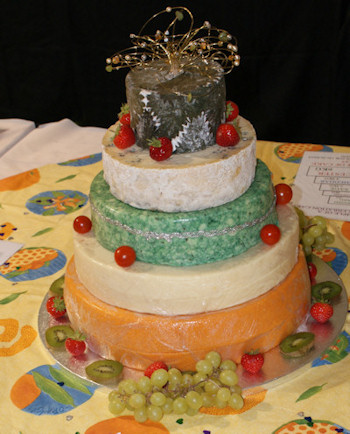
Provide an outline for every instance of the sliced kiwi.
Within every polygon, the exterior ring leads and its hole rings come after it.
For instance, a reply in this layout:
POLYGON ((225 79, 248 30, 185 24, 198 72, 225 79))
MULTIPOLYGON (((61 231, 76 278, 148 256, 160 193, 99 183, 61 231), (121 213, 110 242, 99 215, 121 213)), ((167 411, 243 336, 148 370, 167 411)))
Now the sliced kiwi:
POLYGON ((342 287, 338 284, 334 282, 330 281, 325 281, 316 284, 312 286, 312 296, 316 301, 321 302, 328 302, 330 301, 341 293, 342 287))
POLYGON ((52 283, 49 289, 52 293, 63 296, 64 281, 65 275, 63 275, 57 279, 53 282, 52 283))
POLYGON ((47 329, 45 335, 47 343, 52 347, 57 348, 61 347, 64 345, 65 341, 68 337, 72 337, 74 335, 74 331, 70 326, 66 325, 57 325, 51 327, 47 329))
POLYGON ((310 332, 300 332, 291 335, 287 337, 280 343, 279 347, 282 354, 287 357, 293 358, 300 357, 306 354, 313 347, 315 335, 310 332))
POLYGON ((106 381, 119 376, 123 370, 123 366, 120 362, 112 360, 99 360, 92 363, 85 368, 87 376, 91 379, 97 382, 101 382, 106 381))

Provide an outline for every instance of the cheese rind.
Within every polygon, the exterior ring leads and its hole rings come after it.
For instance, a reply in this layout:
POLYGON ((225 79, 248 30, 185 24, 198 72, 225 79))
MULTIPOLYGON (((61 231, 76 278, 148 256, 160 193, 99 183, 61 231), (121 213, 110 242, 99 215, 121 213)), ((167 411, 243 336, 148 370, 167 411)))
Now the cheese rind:
POLYGON ((190 267, 173 267, 161 265, 153 265, 138 261, 128 268, 119 267, 114 260, 114 254, 101 246, 92 232, 85 234, 74 233, 74 245, 75 265, 79 279, 95 297, 111 305, 138 312, 165 315, 179 315, 199 313, 227 308, 250 300, 262 294, 283 280, 295 265, 297 259, 299 236, 299 227, 298 218, 292 206, 277 206, 281 235, 280 241, 272 247, 261 243, 238 256, 218 262, 190 267))
POLYGON ((242 355, 254 349, 265 352, 276 346, 287 336, 293 333, 304 320, 310 305, 310 280, 304 255, 300 249, 298 261, 292 270, 282 282, 264 294, 252 300, 228 309, 192 315, 164 316, 137 313, 109 305, 94 297, 79 280, 75 270, 74 260, 70 261, 66 273, 64 294, 68 315, 73 327, 86 335, 89 347, 95 352, 106 358, 119 360, 124 366, 136 369, 144 369, 153 361, 162 360, 168 365, 183 370, 194 369, 196 362, 204 357, 206 353, 212 350, 218 351, 223 358, 231 359, 239 363, 242 355))
POLYGON ((241 132, 242 138, 236 146, 225 148, 214 144, 210 147, 193 153, 174 154, 167 160, 160 162, 155 161, 150 158, 148 149, 143 149, 135 145, 124 150, 119 149, 114 146, 113 141, 117 124, 109 128, 103 140, 102 154, 105 180, 109 184, 112 194, 118 199, 136 208, 155 210, 167 212, 194 211, 218 206, 234 200, 244 193, 249 187, 254 179, 256 163, 256 134, 251 124, 246 120, 240 117, 238 123, 241 132))
POLYGON ((116 199, 110 192, 102 172, 96 176, 91 185, 90 196, 92 223, 95 235, 99 243, 108 250, 114 251, 123 244, 134 248, 138 260, 149 263, 176 266, 187 266, 219 261, 242 253, 260 241, 260 231, 263 226, 269 223, 277 224, 277 216, 274 207, 274 192, 270 172, 264 163, 258 160, 255 178, 248 191, 235 200, 218 207, 198 211, 171 213, 137 209, 116 199))

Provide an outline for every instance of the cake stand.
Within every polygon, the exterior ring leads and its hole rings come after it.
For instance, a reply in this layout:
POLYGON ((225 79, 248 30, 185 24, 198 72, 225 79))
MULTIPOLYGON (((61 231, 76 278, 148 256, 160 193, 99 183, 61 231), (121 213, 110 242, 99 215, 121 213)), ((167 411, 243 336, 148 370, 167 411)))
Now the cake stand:
MULTIPOLYGON (((328 348, 332 345, 342 330, 348 313, 348 297, 344 286, 338 275, 320 258, 313 256, 313 261, 317 268, 317 282, 332 281, 339 284, 342 288, 341 294, 332 302, 334 313, 331 319, 325 324, 317 323, 309 314, 304 322, 295 332, 308 331, 315 334, 314 348, 305 355, 298 358, 285 358, 277 347, 264 354, 265 360, 262 370, 257 374, 253 375, 248 373, 239 365, 237 371, 240 386, 244 389, 249 389, 261 386, 265 388, 271 388, 291 379, 310 368, 312 362, 317 358, 323 355, 328 348)), ((41 305, 38 317, 38 329, 41 340, 53 358, 64 368, 84 379, 96 384, 86 376, 85 367, 94 361, 101 360, 99 356, 89 350, 82 356, 76 357, 71 356, 65 349, 56 349, 48 346, 45 337, 45 333, 48 327, 61 324, 67 323, 67 319, 63 320, 55 320, 46 312, 46 302, 50 295, 48 292, 41 305)), ((141 371, 124 368, 122 378, 136 378, 142 375, 141 371)), ((120 378, 103 384, 105 386, 115 387, 120 378)))

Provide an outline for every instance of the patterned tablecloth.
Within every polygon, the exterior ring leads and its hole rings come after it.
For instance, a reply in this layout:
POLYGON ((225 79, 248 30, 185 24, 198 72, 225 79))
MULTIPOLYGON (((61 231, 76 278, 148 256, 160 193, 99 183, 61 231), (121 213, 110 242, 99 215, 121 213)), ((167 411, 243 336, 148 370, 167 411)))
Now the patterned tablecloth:
MULTIPOLYGON (((317 359, 297 376, 271 389, 262 387, 244 391, 245 405, 239 412, 228 409, 207 409, 195 417, 170 415, 163 418, 160 423, 137 424, 128 412, 116 418, 108 410, 108 389, 104 387, 93 387, 74 375, 66 384, 62 379, 62 369, 47 351, 38 334, 38 311, 51 283, 61 276, 73 252, 72 237, 72 222, 87 204, 90 182, 102 168, 101 153, 59 164, 51 164, 0 181, 0 240, 13 240, 24 244, 17 261, 10 268, 5 264, 0 267, 0 345, 1 383, 0 432, 6 434, 34 434, 151 433, 217 434, 238 433, 301 433, 350 432, 350 323, 346 323, 343 331, 323 356, 317 359)), ((300 144, 292 147, 282 143, 258 142, 258 157, 267 163, 273 174, 274 183, 284 182, 292 184, 304 150, 321 151, 325 148, 333 152, 350 152, 350 148, 300 144)), ((328 228, 335 236, 334 244, 318 254, 341 276, 346 287, 350 290, 350 267, 347 262, 350 252, 350 222, 331 220, 328 228)))

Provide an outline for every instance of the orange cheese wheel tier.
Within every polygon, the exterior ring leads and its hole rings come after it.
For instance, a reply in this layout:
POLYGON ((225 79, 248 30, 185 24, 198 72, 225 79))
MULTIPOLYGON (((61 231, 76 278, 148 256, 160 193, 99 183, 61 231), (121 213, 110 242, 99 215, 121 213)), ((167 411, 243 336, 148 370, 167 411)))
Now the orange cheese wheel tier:
POLYGON ((310 281, 304 254, 300 251, 296 265, 282 282, 265 293, 254 299, 227 309, 190 315, 166 316, 138 313, 106 304, 92 295, 78 279, 73 258, 69 262, 66 273, 64 295, 68 315, 73 327, 85 334, 90 349, 105 358, 119 360, 126 367, 142 370, 155 360, 162 360, 169 365, 184 370, 194 369, 195 363, 211 350, 219 351, 222 356, 239 362, 243 353, 255 349, 265 352, 278 345, 282 339, 294 332, 305 319, 310 305, 310 281))

